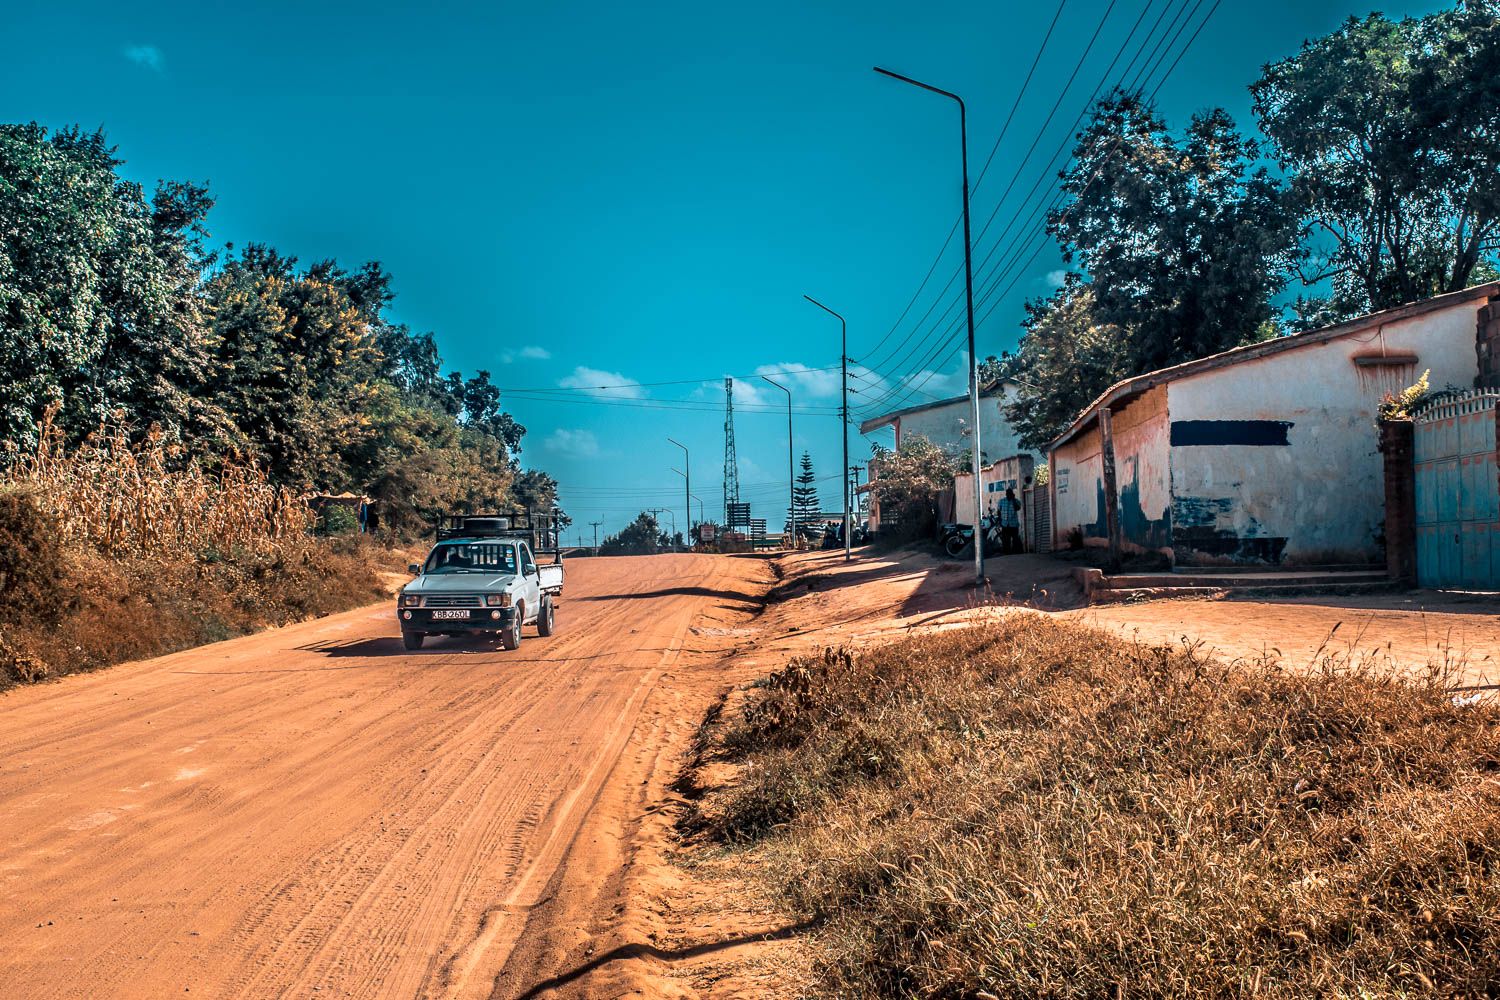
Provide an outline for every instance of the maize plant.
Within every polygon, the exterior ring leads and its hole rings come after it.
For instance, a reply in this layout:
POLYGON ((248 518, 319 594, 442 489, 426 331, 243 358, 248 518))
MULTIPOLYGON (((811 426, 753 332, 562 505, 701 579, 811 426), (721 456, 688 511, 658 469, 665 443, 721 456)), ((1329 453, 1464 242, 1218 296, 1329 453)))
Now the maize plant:
POLYGON ((132 442, 125 426, 118 419, 106 421, 78 447, 68 450, 54 421, 55 407, 43 415, 34 452, 20 456, 4 474, 4 481, 32 488, 39 504, 58 518, 66 541, 85 544, 110 555, 122 556, 245 549, 304 538, 315 520, 307 505, 287 488, 272 484, 256 464, 228 459, 216 470, 206 469, 196 457, 186 458, 154 428, 140 443, 132 442))

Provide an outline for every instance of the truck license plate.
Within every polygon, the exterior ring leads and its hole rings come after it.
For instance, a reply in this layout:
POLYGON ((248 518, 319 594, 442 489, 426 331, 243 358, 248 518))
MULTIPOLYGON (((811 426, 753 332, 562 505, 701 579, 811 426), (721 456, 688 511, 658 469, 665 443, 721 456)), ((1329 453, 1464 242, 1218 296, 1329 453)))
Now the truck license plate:
POLYGON ((469 619, 470 614, 469 610, 433 610, 432 615, 433 619, 442 620, 469 619))

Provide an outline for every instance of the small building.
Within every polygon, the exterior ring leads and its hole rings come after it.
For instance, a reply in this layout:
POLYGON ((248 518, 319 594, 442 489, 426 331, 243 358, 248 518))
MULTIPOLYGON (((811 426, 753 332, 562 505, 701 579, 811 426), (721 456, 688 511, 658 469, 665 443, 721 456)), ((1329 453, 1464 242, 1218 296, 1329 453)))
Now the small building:
MULTIPOLYGON (((969 395, 965 394, 898 410, 864 421, 860 426, 860 432, 867 435, 887 427, 893 428, 897 450, 908 438, 922 437, 943 450, 955 453, 969 450, 972 420, 969 395)), ((986 386, 980 396, 981 461, 1013 455, 1023 451, 1016 431, 1005 417, 1004 408, 1012 402, 1018 384, 1003 378, 986 386)))
POLYGON ((1301 565, 1380 562, 1383 558, 1384 483, 1375 422, 1381 399, 1411 386, 1428 370, 1432 388, 1472 388, 1481 376, 1480 318, 1500 294, 1500 281, 1383 311, 1334 326, 1258 343, 1122 381, 1101 396, 1049 447, 1055 543, 1109 546, 1112 532, 1120 552, 1161 552, 1178 564, 1255 563, 1301 565))

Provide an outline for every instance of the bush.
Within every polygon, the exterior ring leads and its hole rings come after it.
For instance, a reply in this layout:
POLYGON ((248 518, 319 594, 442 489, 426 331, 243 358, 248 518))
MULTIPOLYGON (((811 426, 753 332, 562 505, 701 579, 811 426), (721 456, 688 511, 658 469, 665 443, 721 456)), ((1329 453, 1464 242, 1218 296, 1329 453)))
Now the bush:
POLYGON ((1500 707, 1455 702, 1435 676, 1412 684, 1347 667, 1306 674, 1208 661, 1189 650, 1145 647, 1079 626, 1019 615, 995 626, 930 635, 861 654, 842 652, 797 661, 766 680, 724 736, 725 748, 746 764, 743 783, 704 806, 712 830, 728 840, 771 838, 772 875, 792 908, 824 918, 825 984, 830 995, 964 997, 1483 995, 1500 979, 1500 814, 1494 776, 1500 769, 1500 707))
POLYGON ((900 542, 931 539, 937 535, 939 496, 953 489, 953 479, 958 467, 954 457, 921 437, 910 437, 895 452, 876 446, 876 476, 870 481, 870 488, 879 506, 882 539, 900 542))
POLYGON ((62 575, 62 547, 56 518, 43 511, 32 489, 13 486, 0 486, 0 621, 12 620, 19 615, 49 614, 65 602, 59 583, 62 575))

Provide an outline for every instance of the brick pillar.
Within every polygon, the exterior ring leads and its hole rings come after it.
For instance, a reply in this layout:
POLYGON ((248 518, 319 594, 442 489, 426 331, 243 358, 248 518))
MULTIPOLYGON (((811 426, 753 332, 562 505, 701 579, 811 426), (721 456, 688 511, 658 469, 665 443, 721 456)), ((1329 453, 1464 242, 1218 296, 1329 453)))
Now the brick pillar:
POLYGON ((1476 348, 1478 364, 1478 375, 1474 387, 1482 389, 1500 389, 1500 297, 1491 298, 1479 311, 1476 334, 1476 348))
POLYGON ((1387 570, 1392 580, 1415 587, 1417 578, 1416 519, 1414 476, 1414 424, 1409 420, 1381 420, 1379 424, 1379 448, 1384 460, 1385 528, 1385 549, 1387 570))

